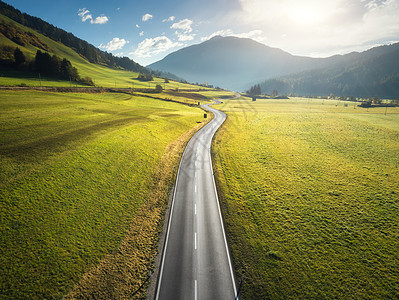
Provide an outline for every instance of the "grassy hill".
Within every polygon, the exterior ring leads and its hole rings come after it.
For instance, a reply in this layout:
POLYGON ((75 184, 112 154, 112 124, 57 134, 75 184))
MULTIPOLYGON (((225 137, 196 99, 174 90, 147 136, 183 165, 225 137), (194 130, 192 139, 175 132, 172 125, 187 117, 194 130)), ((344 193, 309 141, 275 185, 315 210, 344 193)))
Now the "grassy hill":
MULTIPOLYGON (((34 36, 48 49, 50 54, 54 54, 61 58, 67 58, 78 70, 81 77, 88 77, 92 78, 96 86, 105 87, 130 88, 155 88, 156 84, 160 84, 167 89, 196 89, 196 87, 186 84, 171 80, 166 85, 164 79, 154 77, 154 81, 144 82, 137 79, 139 73, 98 64, 91 63, 72 49, 59 42, 53 40, 43 35, 32 29, 18 23, 3 15, 0 15, 0 21, 10 26, 18 28, 22 32, 28 33, 34 36)), ((42 76, 40 77, 36 72, 28 71, 18 71, 8 68, 0 67, 0 85, 7 86, 14 86, 24 84, 28 86, 58 86, 70 86, 71 82, 42 76)), ((10 47, 14 50, 17 46, 24 54, 28 60, 33 60, 38 49, 44 51, 31 43, 24 46, 20 45, 0 33, 0 48, 10 47)), ((82 84, 71 83, 74 85, 83 86, 82 84)))

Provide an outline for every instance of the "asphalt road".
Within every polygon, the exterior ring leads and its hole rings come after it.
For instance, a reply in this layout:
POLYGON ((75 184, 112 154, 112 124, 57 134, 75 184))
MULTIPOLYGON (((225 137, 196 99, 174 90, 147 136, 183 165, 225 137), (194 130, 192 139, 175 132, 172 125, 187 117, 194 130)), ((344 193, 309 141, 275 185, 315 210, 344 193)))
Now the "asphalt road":
POLYGON ((236 289, 217 195, 213 174, 210 152, 212 138, 216 131, 226 118, 225 114, 204 104, 203 106, 214 113, 214 119, 194 135, 187 145, 181 161, 177 177, 168 228, 155 299, 183 299, 187 300, 208 299, 235 299, 236 289))

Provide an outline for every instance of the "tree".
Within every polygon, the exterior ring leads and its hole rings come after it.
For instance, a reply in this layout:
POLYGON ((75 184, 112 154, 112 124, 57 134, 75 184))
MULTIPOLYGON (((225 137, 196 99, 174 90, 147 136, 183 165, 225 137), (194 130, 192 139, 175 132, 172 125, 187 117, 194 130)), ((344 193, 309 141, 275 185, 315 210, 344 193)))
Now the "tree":
POLYGON ((161 85, 157 84, 155 90, 155 92, 160 93, 164 90, 163 89, 161 85))
POLYGON ((139 74, 137 79, 141 81, 153 81, 153 76, 150 74, 143 74, 141 73, 139 74))
POLYGON ((78 81, 80 78, 77 69, 73 67, 70 61, 65 58, 64 58, 61 63, 61 77, 65 79, 69 79, 73 81, 78 81))
POLYGON ((83 77, 85 78, 81 78, 80 81, 80 82, 89 86, 95 86, 94 82, 91 77, 83 77))
POLYGON ((374 105, 375 104, 381 104, 382 102, 382 101, 379 97, 375 96, 371 99, 374 105))
POLYGON ((77 68, 73 67, 70 61, 65 58, 61 60, 58 56, 54 55, 52 56, 46 52, 42 53, 39 49, 36 54, 34 65, 34 70, 40 73, 50 76, 61 78, 66 80, 79 81, 80 77, 77 68))
POLYGON ((59 76, 61 68, 61 62, 60 58, 55 55, 54 55, 51 57, 49 69, 50 73, 49 75, 57 77, 59 76))
POLYGON ((49 75, 51 74, 51 55, 46 52, 41 52, 39 49, 36 54, 34 65, 34 68, 37 72, 49 75))
POLYGON ((21 50, 17 47, 16 46, 14 53, 15 64, 17 67, 22 64, 25 63, 26 59, 25 56, 21 50))
POLYGON ((261 93, 261 89, 259 84, 257 85, 255 85, 251 87, 249 91, 247 91, 247 94, 252 95, 260 95, 261 93))

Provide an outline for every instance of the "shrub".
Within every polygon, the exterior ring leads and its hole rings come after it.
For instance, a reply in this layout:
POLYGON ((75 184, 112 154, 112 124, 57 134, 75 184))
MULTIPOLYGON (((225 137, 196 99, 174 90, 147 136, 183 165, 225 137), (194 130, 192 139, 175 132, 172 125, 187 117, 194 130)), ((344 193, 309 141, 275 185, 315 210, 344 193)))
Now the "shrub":
POLYGON ((162 86, 158 84, 157 84, 155 88, 155 90, 157 93, 161 93, 163 90, 162 86))

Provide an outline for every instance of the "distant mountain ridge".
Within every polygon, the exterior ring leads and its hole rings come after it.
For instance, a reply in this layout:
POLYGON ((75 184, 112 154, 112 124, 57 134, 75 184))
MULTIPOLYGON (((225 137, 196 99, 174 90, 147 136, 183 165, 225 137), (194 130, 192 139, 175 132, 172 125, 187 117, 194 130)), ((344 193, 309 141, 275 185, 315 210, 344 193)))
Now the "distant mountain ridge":
POLYGON ((335 58, 336 62, 332 64, 328 64, 321 68, 288 75, 277 78, 267 80, 260 83, 261 90, 267 94, 276 89, 281 94, 292 94, 309 95, 313 96, 318 95, 328 95, 333 94, 339 96, 351 96, 367 98, 376 96, 382 98, 395 99, 399 99, 399 43, 389 45, 376 47, 361 53, 353 53, 335 58))
POLYGON ((249 89, 251 85, 261 83, 262 91, 278 90, 279 93, 294 93, 308 95, 334 93, 338 95, 349 93, 353 96, 373 96, 381 94, 385 97, 399 97, 396 90, 392 85, 395 81, 399 72, 397 55, 399 47, 394 45, 377 47, 361 53, 353 53, 325 58, 315 58, 299 56, 295 56, 276 48, 272 48, 252 40, 234 37, 224 37, 218 36, 202 43, 181 49, 168 55, 163 59, 148 66, 151 69, 171 72, 189 81, 202 83, 207 82, 214 85, 233 90, 242 91, 249 89), (378 69, 378 75, 381 80, 376 79, 371 68, 366 71, 368 63, 378 69), (345 82, 349 69, 351 76, 358 79, 345 82), (388 56, 397 61, 391 63, 383 63, 384 59, 389 61, 388 56), (362 88, 361 87, 372 86, 374 90, 362 88), (383 88, 389 88, 386 92, 382 93, 383 88), (333 86, 329 84, 335 82, 333 86))

